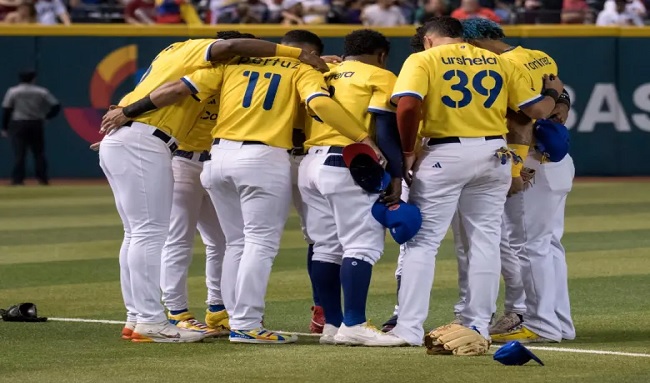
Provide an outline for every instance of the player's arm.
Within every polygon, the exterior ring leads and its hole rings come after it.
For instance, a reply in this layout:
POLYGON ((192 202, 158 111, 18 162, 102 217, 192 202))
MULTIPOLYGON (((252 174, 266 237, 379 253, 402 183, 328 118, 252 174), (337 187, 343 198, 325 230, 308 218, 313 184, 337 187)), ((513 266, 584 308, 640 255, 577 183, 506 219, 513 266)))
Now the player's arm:
POLYGON ((326 64, 320 57, 302 49, 278 44, 262 40, 254 39, 232 39, 228 40, 216 40, 209 46, 206 58, 209 61, 221 61, 228 60, 235 56, 260 57, 285 57, 298 59, 303 62, 314 67, 320 71, 325 72, 329 69, 326 64))
MULTIPOLYGON (((567 121, 569 113, 571 106, 571 100, 568 91, 564 88, 557 101, 554 109, 551 114, 550 119, 556 122, 563 124, 567 121)), ((553 62, 553 69, 551 73, 558 75, 557 65, 553 62)))
POLYGON ((535 119, 543 119, 550 116, 560 95, 564 88, 562 81, 556 76, 544 75, 544 88, 540 94, 534 88, 530 86, 530 77, 512 63, 514 70, 509 82, 509 107, 515 110, 519 109, 530 118, 535 119))

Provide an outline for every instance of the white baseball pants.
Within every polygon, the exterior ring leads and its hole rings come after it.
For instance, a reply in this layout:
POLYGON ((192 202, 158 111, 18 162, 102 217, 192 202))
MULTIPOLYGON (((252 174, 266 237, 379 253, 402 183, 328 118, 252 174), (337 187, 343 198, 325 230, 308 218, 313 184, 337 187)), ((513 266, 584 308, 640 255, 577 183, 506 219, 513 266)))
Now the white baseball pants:
POLYGON ((521 210, 525 228, 523 241, 524 245, 519 255, 525 294, 526 312, 524 316, 525 326, 541 336, 558 342, 563 339, 574 339, 575 331, 571 318, 569 296, 567 285, 567 269, 564 249, 560 243, 564 227, 564 210, 567 196, 571 189, 575 171, 572 158, 568 155, 561 162, 540 164, 538 155, 531 153, 526 162, 526 166, 536 170, 533 186, 521 194, 522 206, 521 210))
POLYGON ((161 303, 160 278, 162 248, 169 232, 170 215, 172 206, 173 180, 170 148, 159 138, 151 134, 157 129, 151 126, 135 122, 129 127, 125 127, 107 136, 102 140, 99 154, 101 167, 107 177, 115 198, 117 209, 124 226, 125 234, 120 253, 120 277, 123 297, 127 311, 127 319, 131 321, 135 320, 139 323, 159 323, 167 320, 161 303))
POLYGON ((474 319, 463 324, 467 326, 475 326, 485 337, 489 337, 488 328, 492 313, 492 307, 498 292, 500 260, 499 248, 502 214, 510 179, 510 167, 501 164, 495 156, 495 151, 505 145, 504 139, 486 140, 482 138, 462 139, 461 143, 442 144, 426 147, 418 163, 410 193, 410 201, 420 208, 423 220, 422 227, 416 236, 408 242, 404 257, 401 288, 399 294, 400 314, 394 333, 413 345, 421 345, 424 333, 423 324, 428 314, 430 294, 434 275, 435 260, 440 244, 448 229, 456 209, 460 211, 461 223, 466 230, 470 246, 468 252, 469 262, 467 303, 461 316, 474 319))
POLYGON ((290 158, 291 169, 292 191, 292 201, 294 208, 295 208, 299 218, 303 237, 308 244, 313 244, 313 242, 309 236, 306 228, 304 207, 300 191, 298 182, 300 165, 303 160, 306 156, 299 156, 291 155, 290 158))
POLYGON ((172 162, 174 181, 173 202, 169 235, 163 248, 162 258, 161 283, 163 301, 168 310, 178 310, 187 309, 189 305, 187 281, 189 268, 191 264, 193 252, 194 238, 197 231, 197 226, 206 247, 206 277, 207 297, 206 304, 211 305, 218 305, 223 304, 221 292, 221 278, 223 259, 225 251, 225 240, 216 213, 209 196, 201 184, 200 175, 204 164, 198 161, 199 153, 195 153, 194 159, 190 159, 174 156, 172 162))
POLYGON ((291 179, 289 157, 286 149, 261 145, 245 145, 241 142, 221 139, 219 144, 213 146, 211 153, 212 160, 205 163, 201 178, 201 182, 208 192, 215 207, 226 239, 226 251, 223 265, 222 286, 223 300, 230 317, 231 328, 237 330, 249 330, 261 327, 262 318, 265 306, 265 296, 273 262, 278 253, 282 232, 288 216, 291 194, 291 179))
POLYGON ((365 261, 373 265, 378 261, 383 252, 385 237, 385 229, 371 214, 372 207, 379 196, 365 192, 354 181, 347 167, 324 165, 329 156, 334 160, 340 159, 340 164, 343 164, 342 156, 338 154, 329 154, 329 146, 310 147, 309 153, 301 163, 299 177, 299 187, 305 207, 305 214, 307 229, 314 243, 313 261, 341 264, 343 258, 353 258, 365 261))

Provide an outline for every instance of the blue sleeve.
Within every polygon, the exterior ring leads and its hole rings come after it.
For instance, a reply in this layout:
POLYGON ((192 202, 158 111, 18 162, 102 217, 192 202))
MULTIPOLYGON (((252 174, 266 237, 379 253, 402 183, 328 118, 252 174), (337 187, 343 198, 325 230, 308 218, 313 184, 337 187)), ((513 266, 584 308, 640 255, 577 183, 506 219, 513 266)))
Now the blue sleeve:
POLYGON ((392 178, 403 178, 403 169, 402 152, 400 142, 400 138, 397 126, 396 113, 384 112, 382 113, 373 113, 375 117, 376 138, 376 142, 382 152, 386 158, 388 162, 386 169, 392 178))

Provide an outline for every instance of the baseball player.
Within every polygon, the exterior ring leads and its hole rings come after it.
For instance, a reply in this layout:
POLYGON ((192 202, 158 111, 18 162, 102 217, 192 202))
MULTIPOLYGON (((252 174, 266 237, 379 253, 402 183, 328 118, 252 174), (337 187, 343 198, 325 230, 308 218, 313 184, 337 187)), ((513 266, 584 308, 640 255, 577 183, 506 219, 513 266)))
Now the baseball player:
MULTIPOLYGON (((516 148, 519 155, 524 158, 526 167, 535 170, 535 183, 527 190, 510 196, 507 200, 504 213, 501 251, 502 271, 506 287, 506 312, 490 330, 494 342, 504 342, 515 340, 527 342, 553 341, 558 343, 563 339, 575 339, 575 330, 571 317, 567 281, 567 269, 564 249, 560 242, 564 227, 564 208, 567 196, 571 188, 575 170, 571 156, 567 154, 561 161, 553 163, 544 161, 531 144, 532 124, 529 120, 514 117, 507 119, 513 134, 509 134, 509 146, 516 148), (524 138, 520 129, 511 125, 525 125, 524 138)), ((537 87, 541 86, 542 76, 549 73, 557 76, 558 69, 555 61, 545 52, 512 46, 502 41, 505 36, 500 26, 488 20, 475 19, 463 21, 465 37, 473 44, 491 51, 520 65, 530 72, 537 87)), ((553 118, 560 122, 566 121, 570 105, 568 94, 565 90, 552 113, 553 118)), ((522 164, 513 168, 513 186, 520 177, 522 164)))
MULTIPOLYGON (((383 253, 385 231, 379 222, 372 217, 371 210, 379 195, 366 192, 355 183, 342 158, 343 147, 354 142, 325 123, 314 122, 307 134, 308 154, 300 166, 299 185, 306 211, 307 230, 314 241, 314 252, 312 270, 313 280, 325 313, 325 326, 319 343, 373 346, 390 346, 384 341, 388 336, 366 322, 366 301, 373 267, 383 253), (344 295, 344 309, 341 305, 341 287, 344 295)), ((355 31, 345 37, 345 53, 343 62, 330 70, 326 77, 334 99, 344 106, 348 114, 365 123, 367 132, 375 133, 382 150, 389 159, 388 171, 393 179, 391 194, 383 200, 387 203, 399 202, 402 173, 400 151, 396 138, 397 134, 394 107, 389 101, 396 76, 384 68, 389 50, 389 42, 381 33, 367 29, 355 31)))
MULTIPOLYGON (((296 336, 274 333, 263 328, 262 319, 265 303, 264 299, 273 261, 277 253, 291 198, 291 179, 288 149, 292 148, 292 132, 299 105, 303 101, 311 111, 355 141, 362 141, 374 146, 358 122, 348 116, 338 104, 329 98, 329 92, 322 74, 294 59, 268 59, 243 57, 235 59, 226 66, 196 71, 172 86, 180 92, 192 93, 201 100, 223 88, 218 123, 213 131, 214 143, 211 153, 212 160, 205 165, 201 177, 202 183, 209 193, 217 211, 227 242, 223 276, 224 299, 234 300, 234 307, 226 307, 230 315, 230 342, 280 344, 296 342, 296 336), (235 283, 226 283, 226 277, 236 279, 235 283), (235 286, 234 291, 226 291, 227 286, 235 286)), ((322 43, 319 37, 308 31, 296 30, 286 33, 282 40, 283 44, 301 48, 309 52, 317 52, 322 43)))
MULTIPOLYGON (((229 335, 228 317, 221 294, 221 275, 225 244, 225 240, 215 211, 209 196, 200 183, 200 175, 204 162, 210 159, 209 150, 212 143, 211 130, 216 120, 219 108, 219 100, 215 97, 207 103, 187 138, 173 154, 172 165, 174 176, 174 190, 169 235, 163 248, 161 278, 162 299, 169 312, 168 317, 171 323, 184 328, 204 332, 209 336, 229 335), (198 321, 188 309, 187 277, 192 258, 193 243, 197 228, 206 247, 206 284, 208 292, 205 324, 198 321)), ((256 38, 251 34, 245 34, 235 31, 222 31, 217 33, 217 39, 256 38)))
POLYGON ((448 17, 433 18, 425 27, 424 43, 426 50, 410 56, 404 64, 394 89, 393 98, 398 101, 397 116, 406 170, 414 170, 412 179, 405 173, 408 182, 412 181, 409 200, 420 208, 423 220, 421 231, 407 244, 403 265, 401 285, 399 294, 400 314, 395 328, 386 335, 393 336, 395 345, 404 344, 421 345, 424 333, 422 326, 427 317, 430 293, 433 279, 436 253, 457 208, 469 242, 468 300, 462 314, 464 327, 474 327, 484 338, 489 339, 488 327, 499 284, 499 246, 501 217, 510 181, 509 169, 494 155, 506 145, 503 136, 507 131, 504 121, 507 108, 519 110, 536 119, 549 115, 562 88, 560 79, 545 78, 545 85, 551 92, 532 89, 529 76, 512 63, 492 53, 463 42, 461 21, 448 17), (421 118, 423 122, 421 133, 428 141, 415 167, 414 147, 421 118))
POLYGON ((172 153, 178 148, 178 142, 185 142, 203 108, 202 104, 189 97, 181 99, 175 104, 157 109, 156 102, 162 106, 164 102, 149 94, 162 84, 179 78, 199 68, 211 67, 211 61, 228 59, 235 55, 284 56, 299 57, 309 62, 326 67, 320 58, 295 48, 284 47, 268 42, 249 39, 219 40, 201 39, 172 44, 158 55, 130 96, 130 100, 138 100, 124 107, 111 110, 104 116, 101 131, 107 134, 102 141, 99 154, 101 166, 114 193, 117 208, 125 228, 125 235, 120 254, 122 292, 127 310, 127 322, 122 336, 131 333, 131 339, 136 342, 191 342, 203 340, 203 333, 176 327, 169 323, 160 300, 160 277, 162 248, 168 235, 173 197, 172 153))

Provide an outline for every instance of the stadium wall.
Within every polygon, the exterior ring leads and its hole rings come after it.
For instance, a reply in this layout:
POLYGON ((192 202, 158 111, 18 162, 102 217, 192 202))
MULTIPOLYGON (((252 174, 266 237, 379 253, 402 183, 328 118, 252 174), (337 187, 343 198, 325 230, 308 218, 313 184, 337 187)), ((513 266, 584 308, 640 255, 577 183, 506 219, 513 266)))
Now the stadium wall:
MULTIPOLYGON (((218 29, 211 27, 162 26, 138 27, 127 25, 82 25, 67 27, 33 26, 0 28, 0 47, 2 54, 0 61, 0 93, 15 84, 17 71, 31 67, 38 71, 40 84, 50 89, 63 105, 65 111, 47 125, 47 152, 52 177, 78 178, 102 176, 96 154, 88 149, 88 144, 99 139, 98 128, 104 110, 131 89, 156 54, 170 43, 188 38, 211 37, 218 29)), ((561 77, 569 88, 574 102, 574 109, 567 124, 571 130, 572 149, 578 176, 650 176, 650 165, 645 154, 650 142, 650 28, 617 28, 581 26, 521 26, 505 28, 511 43, 545 51, 558 61, 561 77)), ((402 62, 410 54, 409 39, 413 32, 413 27, 381 29, 391 39, 392 47, 389 68, 397 74, 402 62)), ((312 30, 324 38, 327 55, 342 52, 344 35, 357 27, 331 26, 313 26, 312 30)), ((277 41, 287 29, 277 26, 236 26, 220 26, 220 29, 241 29, 277 41)), ((0 178, 8 178, 11 164, 9 140, 0 140, 0 178)))

